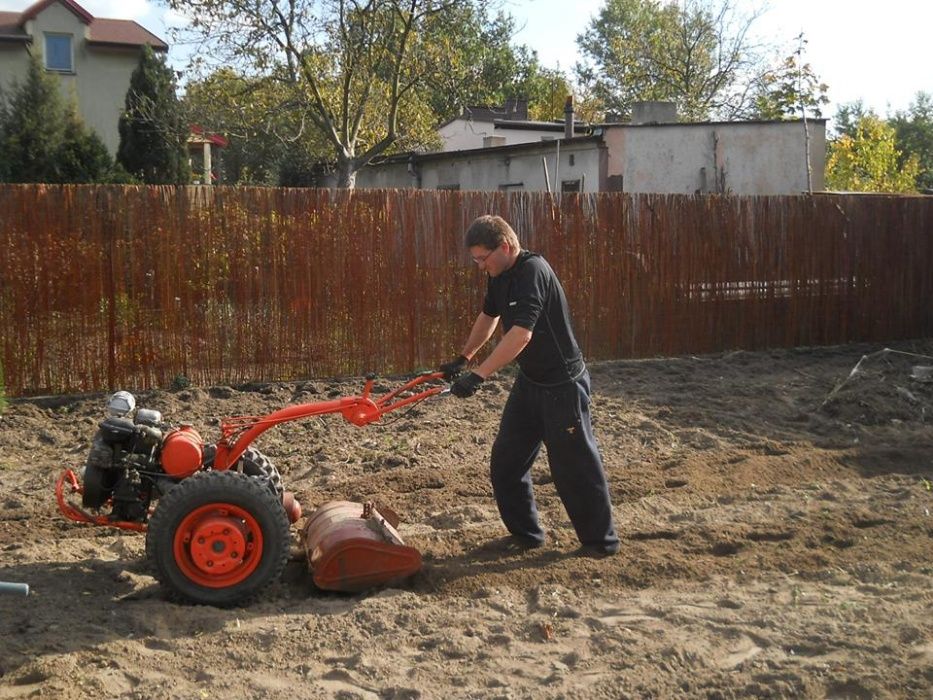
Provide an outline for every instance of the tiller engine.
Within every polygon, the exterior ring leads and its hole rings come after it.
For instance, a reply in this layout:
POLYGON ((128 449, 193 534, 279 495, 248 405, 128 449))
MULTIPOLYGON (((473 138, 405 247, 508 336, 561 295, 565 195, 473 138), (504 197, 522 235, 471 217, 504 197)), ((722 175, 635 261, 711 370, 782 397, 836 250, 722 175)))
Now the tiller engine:
MULTIPOLYGON (((301 518, 301 507, 291 492, 284 491, 279 471, 251 442, 272 426, 285 422, 336 412, 358 427, 377 421, 385 414, 447 391, 440 373, 426 373, 375 399, 371 395, 375 376, 368 377, 362 395, 333 400, 289 406, 262 417, 246 416, 222 420, 220 438, 216 444, 207 444, 191 426, 166 424, 159 411, 136 407, 135 397, 122 390, 110 397, 107 408, 110 415, 100 424, 80 476, 67 469, 57 481, 56 495, 61 513, 78 522, 146 532, 146 552, 156 576, 175 600, 226 607, 243 603, 280 578, 290 554, 290 525, 301 518), (80 506, 68 500, 65 490, 82 495, 80 506)), ((386 506, 339 501, 322 505, 310 516, 303 530, 309 565, 318 587, 332 590, 355 591, 405 578, 421 569, 420 552, 405 545, 395 529, 398 518, 386 506)))

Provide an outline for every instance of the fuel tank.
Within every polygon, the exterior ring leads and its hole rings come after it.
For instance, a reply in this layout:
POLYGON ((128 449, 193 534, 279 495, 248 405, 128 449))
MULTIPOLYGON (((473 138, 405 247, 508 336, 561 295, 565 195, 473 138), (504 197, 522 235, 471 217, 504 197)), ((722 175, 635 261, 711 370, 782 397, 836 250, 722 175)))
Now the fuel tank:
POLYGON ((189 476, 200 469, 203 458, 203 441, 200 435, 191 426, 183 426, 167 434, 163 443, 161 454, 161 463, 164 470, 168 475, 175 477, 184 477, 189 476))

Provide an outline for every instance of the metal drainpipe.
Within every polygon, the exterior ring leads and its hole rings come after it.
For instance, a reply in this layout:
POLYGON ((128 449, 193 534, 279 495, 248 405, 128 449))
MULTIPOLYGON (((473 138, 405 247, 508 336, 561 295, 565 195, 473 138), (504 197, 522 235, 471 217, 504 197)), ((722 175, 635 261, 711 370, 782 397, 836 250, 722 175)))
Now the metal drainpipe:
POLYGON ((573 98, 571 94, 566 98, 564 110, 564 138, 568 139, 573 138, 574 132, 574 113, 573 98))
POLYGON ((407 169, 410 176, 414 182, 414 189, 422 189, 422 177, 420 169, 417 164, 414 156, 413 155, 408 159, 407 169))

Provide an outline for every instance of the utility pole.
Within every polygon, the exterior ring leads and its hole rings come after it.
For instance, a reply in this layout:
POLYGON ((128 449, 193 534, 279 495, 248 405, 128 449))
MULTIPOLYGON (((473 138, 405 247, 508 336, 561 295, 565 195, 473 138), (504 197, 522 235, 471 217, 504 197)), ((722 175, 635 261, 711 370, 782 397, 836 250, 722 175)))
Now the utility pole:
POLYGON ((803 123, 805 139, 805 148, 807 183, 807 192, 812 195, 813 191, 812 186, 812 173, 810 151, 810 137, 806 112, 806 107, 803 90, 803 55, 804 47, 807 42, 802 31, 797 37, 798 43, 798 47, 796 52, 797 60, 798 99, 799 99, 803 123))

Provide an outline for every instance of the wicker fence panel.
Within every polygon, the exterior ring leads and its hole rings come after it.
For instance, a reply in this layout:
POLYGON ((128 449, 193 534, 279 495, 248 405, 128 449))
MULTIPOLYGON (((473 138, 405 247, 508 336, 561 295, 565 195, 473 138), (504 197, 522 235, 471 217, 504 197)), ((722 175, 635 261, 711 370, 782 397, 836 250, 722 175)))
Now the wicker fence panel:
POLYGON ((545 193, 337 190, 247 188, 0 185, 0 353, 8 395, 169 386, 181 377, 200 385, 411 370, 431 366, 458 350, 482 301, 483 281, 462 247, 462 234, 475 216, 492 211, 510 220, 527 247, 545 254, 564 282, 578 334, 588 357, 604 359, 930 336, 933 331, 933 197, 840 196, 750 197, 598 194, 550 196, 545 193))

